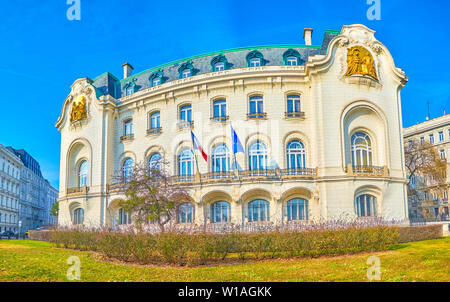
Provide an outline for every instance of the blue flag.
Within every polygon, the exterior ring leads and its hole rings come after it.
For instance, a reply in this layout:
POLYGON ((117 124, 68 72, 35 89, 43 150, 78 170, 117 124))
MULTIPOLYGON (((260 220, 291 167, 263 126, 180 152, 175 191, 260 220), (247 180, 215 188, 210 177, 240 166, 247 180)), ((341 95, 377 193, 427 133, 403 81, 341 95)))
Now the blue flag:
POLYGON ((233 153, 235 154, 240 152, 245 153, 244 149, 236 133, 230 123, 231 130, 231 134, 233 143, 233 153))

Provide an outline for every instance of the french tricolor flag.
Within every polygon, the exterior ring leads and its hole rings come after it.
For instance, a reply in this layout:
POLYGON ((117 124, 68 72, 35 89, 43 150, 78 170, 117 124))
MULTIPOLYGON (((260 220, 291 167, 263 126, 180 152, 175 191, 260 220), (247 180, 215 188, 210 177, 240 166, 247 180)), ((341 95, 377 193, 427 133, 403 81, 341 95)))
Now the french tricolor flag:
POLYGON ((209 160, 208 159, 208 157, 198 140, 194 134, 192 130, 191 129, 191 133, 193 145, 194 149, 198 150, 202 153, 201 154, 205 161, 209 160))

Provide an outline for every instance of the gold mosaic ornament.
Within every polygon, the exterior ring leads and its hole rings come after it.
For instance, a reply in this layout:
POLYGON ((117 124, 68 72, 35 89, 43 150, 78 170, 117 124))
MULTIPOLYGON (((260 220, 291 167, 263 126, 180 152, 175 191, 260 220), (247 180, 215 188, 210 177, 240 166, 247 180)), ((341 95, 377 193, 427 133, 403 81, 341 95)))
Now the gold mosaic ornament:
POLYGON ((347 71, 344 76, 350 76, 355 74, 362 75, 366 75, 378 80, 377 73, 376 75, 374 60, 372 54, 368 50, 363 47, 359 46, 355 46, 348 49, 347 58, 347 71))

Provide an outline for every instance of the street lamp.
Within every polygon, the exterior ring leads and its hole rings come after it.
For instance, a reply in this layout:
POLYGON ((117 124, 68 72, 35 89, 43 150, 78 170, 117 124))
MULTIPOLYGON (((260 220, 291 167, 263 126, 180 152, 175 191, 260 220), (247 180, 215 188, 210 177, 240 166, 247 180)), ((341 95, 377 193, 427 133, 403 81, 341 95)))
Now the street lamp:
POLYGON ((22 222, 20 219, 18 223, 19 228, 18 239, 20 239, 21 231, 22 222))

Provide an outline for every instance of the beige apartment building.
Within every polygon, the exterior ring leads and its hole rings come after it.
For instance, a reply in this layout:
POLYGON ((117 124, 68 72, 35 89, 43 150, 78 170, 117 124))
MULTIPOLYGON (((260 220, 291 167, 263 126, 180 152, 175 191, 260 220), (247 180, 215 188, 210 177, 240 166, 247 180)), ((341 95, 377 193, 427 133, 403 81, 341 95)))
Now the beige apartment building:
POLYGON ((279 224, 301 221, 378 217, 403 221, 408 219, 406 176, 404 164, 400 91, 408 80, 404 72, 396 66, 388 49, 375 38, 375 33, 363 25, 344 25, 340 31, 326 30, 321 45, 311 45, 312 29, 304 29, 305 44, 248 47, 219 51, 172 62, 134 74, 131 64, 124 63, 124 79, 119 79, 107 72, 93 79, 83 78, 74 81, 55 126, 61 131, 60 208, 58 221, 60 225, 82 224, 91 226, 127 224, 131 220, 117 204, 123 196, 115 189, 114 174, 118 170, 127 175, 136 163, 154 164, 161 158, 169 163, 169 169, 175 181, 189 189, 193 201, 178 207, 177 223, 234 223, 240 225, 269 222, 279 224), (207 154, 207 161, 192 147, 191 130, 207 154), (235 154, 235 141, 230 134, 232 126, 244 150, 235 154))
POLYGON ((448 220, 449 216, 449 209, 448 198, 450 190, 450 114, 445 114, 442 116, 427 120, 423 122, 404 129, 403 133, 405 143, 414 140, 421 142, 428 142, 432 144, 439 153, 441 159, 446 161, 447 165, 446 178, 444 182, 432 180, 428 178, 420 179, 420 176, 412 182, 412 186, 419 186, 419 190, 424 194, 415 198, 409 198, 408 202, 409 206, 409 216, 412 221, 425 219, 423 211, 435 219, 442 220, 448 220), (423 204, 424 199, 432 201, 430 204, 423 204))

